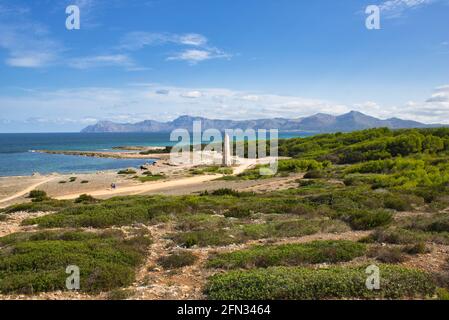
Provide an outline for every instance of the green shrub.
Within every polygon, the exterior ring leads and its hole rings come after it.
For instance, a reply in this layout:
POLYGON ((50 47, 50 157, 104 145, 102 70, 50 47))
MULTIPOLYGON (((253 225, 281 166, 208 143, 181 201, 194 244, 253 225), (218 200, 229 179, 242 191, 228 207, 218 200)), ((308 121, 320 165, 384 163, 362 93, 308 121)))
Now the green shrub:
POLYGON ((126 289, 115 289, 108 292, 107 297, 108 300, 116 300, 114 301, 121 300, 126 300, 133 296, 135 294, 134 290, 126 289))
POLYGON ((403 252, 400 248, 392 247, 394 248, 388 247, 372 247, 369 251, 367 255, 370 257, 375 258, 379 261, 385 263, 400 263, 406 261, 407 259, 403 252))
POLYGON ((241 231, 243 233, 241 237, 244 239, 258 239, 269 238, 292 237, 300 237, 313 234, 320 232, 326 233, 327 232, 335 232, 335 233, 347 231, 347 225, 341 222, 336 220, 306 219, 294 219, 296 220, 276 221, 260 224, 252 224, 244 225, 241 231))
POLYGON ((312 269, 300 267, 274 267, 266 269, 257 269, 246 271, 233 271, 213 276, 209 279, 205 289, 205 293, 209 299, 224 300, 307 300, 330 299, 389 299, 412 298, 424 298, 434 295, 436 288, 430 276, 422 271, 387 265, 380 266, 381 283, 380 290, 368 290, 365 283, 367 276, 363 267, 333 267, 325 269, 312 269))
POLYGON ((198 258, 192 253, 188 251, 181 251, 173 253, 167 256, 162 257, 157 260, 158 264, 159 264, 165 269, 173 269, 180 268, 194 264, 195 262, 198 258))
POLYGON ((31 201, 34 202, 42 202, 50 199, 47 195, 45 191, 39 190, 34 190, 30 192, 28 197, 32 199, 31 201))
POLYGON ((0 289, 0 293, 33 293, 46 291, 65 290, 65 281, 67 277, 65 271, 67 266, 76 264, 80 269, 80 289, 85 292, 97 292, 130 285, 134 280, 135 268, 142 262, 148 245, 151 241, 146 237, 136 237, 132 239, 125 239, 124 234, 119 231, 98 233, 75 231, 47 231, 43 232, 16 233, 0 239, 0 289))
POLYGON ((412 210, 412 206, 410 202, 403 198, 396 196, 389 196, 384 200, 384 204, 385 208, 392 209, 398 211, 407 211, 412 210))
POLYGON ((252 213, 252 211, 248 208, 243 208, 235 207, 230 209, 226 212, 224 214, 225 217, 244 218, 250 217, 252 213))
POLYGON ((201 230, 197 231, 185 232, 173 234, 170 237, 175 243, 183 247, 190 248, 194 246, 198 246, 202 247, 209 246, 222 246, 227 245, 238 242, 230 233, 224 230, 213 230, 215 231, 207 230, 201 230))
POLYGON ((430 251, 430 250, 426 245, 424 242, 418 242, 420 243, 405 246, 403 249, 404 252, 411 255, 422 254, 429 253, 430 251))
POLYGON ((29 196, 28 197, 33 199, 34 198, 45 198, 47 197, 47 193, 45 191, 39 190, 32 190, 29 194, 29 196))
POLYGON ((13 205, 4 209, 0 209, 0 212, 9 213, 19 212, 23 211, 28 212, 45 212, 56 211, 60 210, 64 208, 71 207, 73 206, 73 202, 64 200, 63 201, 47 198, 41 201, 28 203, 24 203, 13 205))
POLYGON ((156 181, 161 180, 166 178, 166 176, 162 174, 154 174, 156 175, 152 175, 136 176, 136 177, 139 181, 143 183, 145 182, 156 181))
POLYGON ((448 290, 444 288, 438 288, 437 291, 437 296, 439 300, 445 300, 445 301, 449 300, 449 290, 448 290))
POLYGON ((123 169, 118 171, 117 173, 121 175, 125 175, 136 174, 137 172, 133 169, 127 168, 129 169, 123 169))
POLYGON ((387 211, 383 210, 371 211, 363 210, 365 211, 358 211, 350 214, 348 218, 347 218, 350 225, 353 229, 358 230, 368 230, 376 228, 380 226, 384 226, 390 224, 393 219, 391 213, 387 211))
POLYGON ((74 200, 74 203, 81 203, 85 204, 94 203, 98 202, 98 200, 91 196, 86 194, 83 194, 78 197, 78 198, 74 200))
POLYGON ((317 179, 325 177, 323 171, 319 170, 309 170, 304 176, 305 179, 317 179))
POLYGON ((219 254, 209 259, 208 267, 229 269, 238 268, 245 268, 279 266, 292 266, 305 264, 330 263, 349 261, 365 253, 365 244, 348 241, 314 241, 314 242, 302 244, 289 244, 273 246, 256 246, 248 249, 236 251, 229 253, 219 254))

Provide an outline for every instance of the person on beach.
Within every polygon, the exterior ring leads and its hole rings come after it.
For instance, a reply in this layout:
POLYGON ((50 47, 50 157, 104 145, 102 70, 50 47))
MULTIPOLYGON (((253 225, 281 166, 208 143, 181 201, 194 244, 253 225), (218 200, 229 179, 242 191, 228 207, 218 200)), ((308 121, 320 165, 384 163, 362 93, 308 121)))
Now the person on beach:
POLYGON ((116 189, 116 184, 115 183, 111 183, 111 189, 114 189, 112 190, 116 189))

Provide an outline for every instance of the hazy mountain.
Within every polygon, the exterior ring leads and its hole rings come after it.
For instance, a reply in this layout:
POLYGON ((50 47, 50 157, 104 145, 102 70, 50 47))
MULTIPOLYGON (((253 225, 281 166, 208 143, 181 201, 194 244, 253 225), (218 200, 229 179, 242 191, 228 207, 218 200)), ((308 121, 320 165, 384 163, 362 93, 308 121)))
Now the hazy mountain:
POLYGON ((425 124, 419 122, 394 118, 383 120, 355 111, 338 116, 319 113, 308 117, 296 119, 287 119, 281 118, 250 120, 225 120, 209 119, 201 117, 182 116, 172 121, 166 122, 162 122, 151 120, 147 120, 136 123, 116 123, 108 121, 101 121, 94 125, 89 126, 82 130, 83 132, 170 132, 175 129, 185 129, 192 131, 194 121, 201 121, 202 126, 202 130, 213 128, 220 130, 229 129, 278 129, 281 131, 301 131, 325 133, 342 131, 345 132, 370 128, 383 127, 388 127, 393 129, 406 128, 414 128, 433 127, 438 126, 425 124))

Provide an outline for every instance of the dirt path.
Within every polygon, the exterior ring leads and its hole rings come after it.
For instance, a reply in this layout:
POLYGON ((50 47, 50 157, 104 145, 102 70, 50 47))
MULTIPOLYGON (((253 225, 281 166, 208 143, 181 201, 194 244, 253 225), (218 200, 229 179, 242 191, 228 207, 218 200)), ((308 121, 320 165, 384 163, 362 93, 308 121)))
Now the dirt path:
POLYGON ((25 195, 27 194, 38 187, 55 179, 55 177, 49 177, 51 178, 46 178, 38 183, 32 185, 27 188, 8 197, 3 199, 0 199, 0 203, 4 203, 15 199, 25 195))
MULTIPOLYGON (((142 194, 147 192, 159 190, 169 188, 173 188, 198 184, 216 179, 221 177, 223 175, 207 175, 203 176, 198 176, 186 178, 175 180, 156 182, 133 186, 124 187, 115 189, 106 189, 89 192, 89 195, 96 197, 106 197, 120 195, 135 195, 142 194)), ((75 193, 57 197, 54 199, 63 200, 77 199, 82 193, 75 193)))
MULTIPOLYGON (((206 175, 190 177, 173 180, 154 182, 142 184, 140 185, 130 186, 114 189, 105 189, 92 191, 88 194, 94 197, 107 197, 121 195, 136 195, 154 191, 172 188, 180 188, 199 184, 217 179, 224 176, 220 174, 214 174, 212 175, 206 175)), ((234 174, 236 175, 241 173, 255 164, 255 160, 250 159, 249 161, 246 161, 234 168, 234 174)), ((55 199, 64 200, 77 199, 82 193, 81 192, 55 197, 55 199)))
POLYGON ((197 256, 197 260, 193 265, 173 270, 165 270, 156 263, 160 257, 165 256, 179 249, 175 245, 172 241, 166 238, 166 235, 175 231, 171 224, 163 224, 149 227, 152 236, 153 242, 148 251, 148 256, 146 261, 137 274, 135 285, 127 289, 132 289, 134 293, 131 299, 142 300, 182 300, 203 299, 202 290, 207 278, 213 271, 204 269, 203 265, 208 257, 208 250, 196 249, 181 249, 188 250, 197 256))

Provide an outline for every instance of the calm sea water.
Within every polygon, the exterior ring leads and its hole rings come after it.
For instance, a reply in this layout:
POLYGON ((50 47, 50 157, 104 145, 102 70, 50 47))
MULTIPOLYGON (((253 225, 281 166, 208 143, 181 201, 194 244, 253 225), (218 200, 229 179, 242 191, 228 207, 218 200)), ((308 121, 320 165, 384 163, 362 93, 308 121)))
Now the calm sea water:
MULTIPOLYGON (((159 146, 174 145, 169 139, 169 134, 155 133, 39 133, 23 134, 0 134, 0 176, 7 176, 30 175, 35 172, 45 174, 54 172, 63 173, 71 173, 92 172, 100 170, 112 170, 139 166, 149 161, 145 159, 114 159, 59 155, 54 155, 32 152, 34 150, 67 150, 90 151, 111 151, 112 147, 136 145, 143 146, 159 146)), ((279 136, 285 138, 299 136, 303 134, 288 133, 279 136)))

